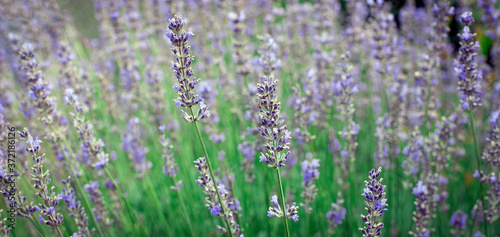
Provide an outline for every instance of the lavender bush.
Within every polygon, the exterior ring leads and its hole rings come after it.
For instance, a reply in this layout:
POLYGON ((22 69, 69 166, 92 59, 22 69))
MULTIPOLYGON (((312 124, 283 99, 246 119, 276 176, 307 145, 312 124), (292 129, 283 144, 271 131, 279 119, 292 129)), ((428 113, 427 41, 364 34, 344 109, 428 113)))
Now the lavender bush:
POLYGON ((0 236, 358 236, 500 236, 500 153, 499 8, 496 0, 460 1, 441 0, 433 1, 335 0, 299 1, 180 1, 136 0, 48 1, 6 0, 0 6, 0 191, 0 236))

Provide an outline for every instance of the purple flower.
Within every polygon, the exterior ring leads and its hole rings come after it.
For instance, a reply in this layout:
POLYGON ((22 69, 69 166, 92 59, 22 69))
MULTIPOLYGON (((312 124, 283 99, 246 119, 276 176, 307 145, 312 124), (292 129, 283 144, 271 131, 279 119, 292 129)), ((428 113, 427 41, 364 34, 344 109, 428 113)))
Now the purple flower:
POLYGON ((459 34, 460 40, 460 47, 458 56, 454 61, 455 70, 458 75, 458 82, 462 108, 465 110, 471 110, 481 106, 481 88, 482 72, 478 70, 476 57, 479 49, 479 43, 475 39, 476 34, 470 31, 469 25, 473 23, 472 13, 468 12, 464 12, 460 18, 462 23, 465 24, 462 34, 459 34))
POLYGON ((207 106, 203 104, 203 100, 194 90, 200 80, 193 76, 194 74, 191 65, 195 58, 190 56, 190 45, 187 43, 189 38, 194 35, 191 31, 187 32, 183 29, 184 23, 182 17, 173 16, 175 18, 170 19, 166 35, 169 39, 173 47, 172 51, 177 57, 175 62, 172 62, 172 68, 179 83, 172 87, 178 91, 178 98, 174 100, 177 107, 183 107, 192 110, 193 106, 200 104, 197 114, 193 114, 189 115, 182 110, 183 118, 188 122, 192 122, 197 121, 209 116, 209 111, 207 106))
POLYGON ((337 226, 341 224, 342 220, 346 219, 345 218, 346 213, 346 209, 342 207, 344 201, 341 196, 341 195, 340 191, 337 196, 337 202, 332 204, 332 210, 328 212, 327 212, 326 216, 328 219, 329 225, 329 229, 328 229, 330 234, 334 234, 334 230, 337 226))
POLYGON ((146 159, 146 154, 148 153, 148 149, 144 146, 141 137, 143 136, 143 132, 140 126, 140 121, 136 116, 128 121, 125 132, 121 136, 122 143, 121 147, 127 154, 129 158, 134 164, 137 172, 137 177, 141 179, 148 173, 152 166, 152 163, 146 159))
POLYGON ((466 226, 467 215, 461 211, 459 210, 454 212, 450 220, 450 225, 454 227, 453 228, 451 231, 451 233, 455 236, 459 236, 461 232, 466 226))
POLYGON ((211 211, 211 215, 213 216, 217 216, 221 214, 220 213, 222 210, 223 209, 219 206, 221 205, 217 205, 213 207, 209 207, 209 210, 211 211))
POLYGON ((369 181, 365 181, 365 187, 363 195, 366 199, 365 204, 368 208, 364 208, 368 211, 368 216, 361 215, 362 221, 368 226, 364 227, 360 227, 359 230, 362 232, 363 236, 379 236, 384 225, 382 222, 376 223, 375 219, 382 216, 385 211, 387 211, 386 205, 388 207, 386 196, 385 190, 386 186, 381 184, 382 179, 377 180, 381 172, 382 168, 378 168, 376 172, 373 168, 369 173, 369 181))
MULTIPOLYGON (((33 166, 31 170, 33 174, 32 175, 33 186, 36 191, 36 195, 43 201, 37 205, 39 206, 30 205, 29 210, 25 210, 24 217, 31 217, 32 213, 38 209, 40 210, 39 219, 40 222, 52 227, 61 226, 63 219, 63 215, 62 215, 54 209, 59 205, 60 196, 55 193, 53 187, 50 187, 51 179, 50 179, 48 170, 44 170, 43 166, 45 154, 39 155, 38 153, 41 148, 41 142, 38 138, 34 139, 26 127, 20 134, 22 138, 26 139, 27 144, 26 146, 26 150, 32 158, 33 166)), ((19 202, 24 203, 24 199, 19 202)), ((21 195, 17 196, 21 199, 21 195)))
POLYGON ((302 182, 303 191, 301 196, 303 197, 305 203, 300 205, 305 209, 307 213, 310 213, 312 209, 310 205, 314 200, 317 194, 318 190, 315 184, 316 180, 318 179, 320 174, 318 169, 320 165, 318 159, 313 159, 312 154, 308 153, 310 157, 301 163, 302 168, 303 184, 302 182))
POLYGON ((195 181, 203 190, 207 197, 205 199, 206 205, 213 216, 223 216, 224 212, 230 225, 233 235, 238 236, 240 231, 239 226, 236 222, 235 218, 237 211, 241 209, 238 200, 232 196, 231 192, 228 192, 224 184, 224 180, 216 183, 219 191, 221 203, 220 203, 216 193, 215 185, 211 177, 207 161, 205 157, 201 157, 194 161, 195 166, 199 175, 198 179, 195 181))
POLYGON ((285 166, 284 162, 288 159, 290 153, 288 150, 285 154, 281 154, 282 151, 289 149, 291 137, 286 125, 284 125, 284 120, 280 113, 280 104, 277 100, 276 90, 277 86, 277 80, 272 77, 267 78, 263 77, 263 83, 259 83, 257 96, 260 100, 259 105, 261 112, 260 117, 261 127, 258 129, 266 143, 263 145, 267 149, 267 153, 261 153, 264 158, 263 160, 267 163, 269 168, 276 168, 285 166))
POLYGON ((89 194, 91 202, 94 204, 92 211, 97 221, 100 222, 104 223, 106 226, 111 224, 112 220, 108 218, 108 213, 104 203, 102 193, 99 189, 99 182, 97 181, 89 181, 89 183, 84 185, 84 190, 89 194))
POLYGON ((271 198, 271 203, 273 206, 269 208, 267 216, 270 217, 274 217, 281 218, 285 215, 288 219, 296 221, 298 221, 299 216, 298 215, 298 211, 297 211, 299 207, 294 203, 293 202, 292 206, 286 205, 285 210, 286 208, 286 213, 283 213, 283 211, 281 208, 280 204, 278 203, 278 199, 277 195, 273 195, 271 198))

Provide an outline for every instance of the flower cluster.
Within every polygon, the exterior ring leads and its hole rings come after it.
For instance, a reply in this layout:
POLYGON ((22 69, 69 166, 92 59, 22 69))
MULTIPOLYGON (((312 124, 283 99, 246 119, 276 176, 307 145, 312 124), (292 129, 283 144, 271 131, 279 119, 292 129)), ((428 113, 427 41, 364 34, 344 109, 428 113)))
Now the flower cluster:
POLYGON ((267 212, 269 217, 274 217, 281 218, 285 215, 288 219, 296 221, 298 221, 299 216, 298 215, 298 208, 299 208, 294 202, 291 207, 287 204, 285 208, 286 212, 287 213, 284 213, 279 204, 277 195, 273 195, 271 198, 271 202, 273 206, 269 208, 268 212, 267 212))
POLYGON ((49 187, 51 180, 49 176, 50 175, 48 170, 44 170, 43 165, 45 154, 39 155, 42 141, 32 137, 28 129, 26 127, 20 134, 21 138, 26 139, 27 143, 26 150, 32 157, 34 164, 32 168, 32 179, 34 182, 33 186, 36 191, 35 195, 42 199, 43 202, 38 204, 40 211, 40 213, 38 217, 40 222, 52 227, 57 227, 61 225, 64 217, 54 209, 59 205, 60 198, 54 191, 55 186, 49 187))
MULTIPOLYGON (((240 228, 235 219, 235 214, 238 209, 239 205, 238 206, 237 201, 226 188, 224 184, 217 184, 220 195, 221 204, 218 200, 214 182, 210 174, 207 161, 205 157, 201 157, 194 162, 197 171, 200 175, 196 181, 197 184, 202 188, 207 196, 205 200, 206 201, 206 205, 210 211, 212 216, 221 216, 228 219, 231 230, 234 236, 238 236, 240 232, 240 228), (223 215, 225 212, 225 217, 223 215)), ((220 226, 218 228, 224 232, 228 231, 220 226)))
POLYGON ((462 230, 465 229, 467 220, 467 214, 459 210, 454 212, 450 220, 450 225, 454 227, 455 228, 451 230, 451 234, 456 237, 457 236, 462 236, 462 230))
POLYGON ((174 18, 170 19, 166 35, 170 40, 173 47, 172 50, 177 57, 175 62, 172 62, 172 69, 174 70, 178 83, 173 86, 173 90, 178 91, 178 98, 174 100, 177 107, 182 107, 190 109, 192 112, 192 107, 198 104, 201 104, 197 112, 196 116, 193 114, 189 115, 182 110, 183 118, 188 122, 194 122, 210 116, 210 112, 202 99, 195 91, 195 87, 200 80, 193 77, 194 73, 190 66, 195 58, 189 55, 190 47, 187 40, 194 35, 191 31, 187 32, 183 30, 184 22, 181 17, 174 16, 174 18))
POLYGON ((489 223, 492 223, 499 218, 500 214, 500 173, 499 169, 500 159, 500 109, 493 111, 488 121, 490 126, 486 139, 486 146, 482 155, 482 159, 487 166, 487 170, 475 171, 474 177, 478 178, 481 182, 488 185, 489 189, 485 198, 488 204, 489 208, 485 210, 486 218, 489 223))
POLYGON ((259 48, 258 52, 259 52, 260 56, 258 60, 258 64, 263 68, 263 72, 262 75, 266 77, 268 77, 272 76, 273 71, 277 69, 281 68, 281 61, 278 57, 277 59, 276 53, 278 50, 278 46, 274 39, 269 35, 267 34, 261 37, 260 38, 260 39, 263 44, 263 46, 259 48))
MULTIPOLYGON (((33 44, 29 43, 24 43, 19 47, 19 38, 10 32, 8 36, 14 50, 18 52, 21 72, 25 73, 27 81, 23 83, 29 90, 29 98, 34 102, 35 106, 40 112, 39 120, 48 125, 54 125, 58 124, 61 118, 49 86, 45 79, 45 75, 41 70, 41 66, 35 57, 34 48, 33 44)), ((60 138, 63 131, 54 131, 57 133, 52 134, 53 138, 60 138)), ((58 129, 62 129, 59 126, 58 129)))
POLYGON ((345 218, 346 213, 346 209, 343 207, 344 199, 343 201, 340 191, 337 196, 337 201, 336 203, 332 203, 332 210, 328 212, 327 211, 326 217, 328 218, 329 228, 328 230, 330 234, 334 234, 334 231, 337 226, 340 225, 345 218))
POLYGON ((79 135, 78 139, 81 141, 82 158, 82 162, 97 170, 103 169, 107 165, 109 160, 109 155, 102 149, 105 145, 102 139, 97 139, 94 134, 93 124, 85 120, 85 116, 83 115, 78 96, 72 88, 67 88, 65 91, 65 102, 72 105, 74 108, 74 113, 72 113, 73 119, 73 124, 77 130, 79 135))
POLYGON ((146 155, 148 151, 147 147, 144 146, 141 137, 143 136, 143 132, 140 127, 140 121, 136 116, 128 121, 125 132, 121 136, 122 143, 121 147, 127 154, 134 164, 134 169, 138 172, 137 177, 141 179, 146 175, 152 167, 152 162, 146 159, 146 155))
MULTIPOLYGON (((410 134, 410 138, 407 146, 403 147, 403 153, 406 157, 406 161, 403 161, 402 166, 405 173, 409 180, 414 179, 419 172, 419 166, 422 161, 424 155, 422 151, 424 146, 424 139, 419 130, 417 126, 410 134)), ((409 186, 412 184, 406 184, 409 186)))
POLYGON ((104 226, 108 226, 112 224, 112 220, 108 218, 108 213, 106 209, 102 195, 102 193, 99 189, 99 182, 97 181, 90 181, 89 183, 84 185, 84 190, 89 193, 90 199, 93 204, 94 204, 94 208, 92 210, 93 213, 97 222, 104 225, 104 226))
POLYGON ((432 27, 431 34, 431 38, 429 44, 429 48, 434 51, 441 50, 445 48, 448 35, 449 30, 450 32, 449 24, 450 18, 454 15, 455 11, 454 7, 450 7, 450 3, 449 0, 441 0, 433 4, 433 18, 431 29, 432 27))
POLYGON ((307 213, 310 213, 312 210, 311 204, 314 200, 317 194, 318 190, 315 184, 320 174, 318 169, 320 165, 319 159, 314 159, 311 153, 307 153, 306 156, 308 158, 301 163, 303 180, 302 186, 303 190, 302 197, 305 203, 301 205, 307 213))
POLYGON ((367 237, 378 236, 381 234, 381 230, 385 225, 381 222, 377 222, 377 218, 382 216, 385 211, 387 211, 386 205, 388 207, 385 191, 386 186, 382 184, 383 178, 377 180, 382 169, 380 166, 376 172, 373 168, 369 173, 369 181, 365 181, 365 187, 363 195, 366 199, 364 202, 367 207, 364 208, 368 212, 368 216, 361 215, 362 220, 367 226, 358 228, 363 233, 363 237, 367 237))
POLYGON ((245 141, 237 147, 240 152, 242 152, 245 159, 242 162, 243 170, 245 174, 245 181, 248 183, 252 183, 255 178, 255 174, 253 172, 255 165, 254 165, 256 150, 255 143, 247 141, 245 141))
MULTIPOLYGON (((165 126, 163 125, 159 127, 161 134, 160 143, 162 147, 162 158, 164 162, 164 166, 162 170, 162 171, 170 177, 175 180, 176 177, 179 171, 179 168, 176 163, 172 151, 173 147, 172 143, 170 139, 166 137, 165 130, 165 126)), ((178 180, 180 181, 176 181, 175 186, 171 186, 171 189, 175 191, 179 191, 182 186, 182 180, 178 180)))
POLYGON ((388 169, 393 167, 389 158, 390 147, 388 143, 390 139, 390 122, 388 116, 388 114, 384 114, 384 117, 379 117, 376 122, 376 129, 375 136, 377 140, 377 144, 374 156, 376 164, 377 165, 388 169))
POLYGON ((70 177, 69 177, 61 182, 64 186, 62 193, 58 194, 60 198, 65 201, 68 210, 71 216, 73 216, 76 224, 78 228, 77 236, 82 237, 88 236, 89 237, 93 235, 95 229, 89 230, 88 225, 88 218, 85 212, 85 210, 81 205, 80 201, 76 201, 76 195, 73 189, 70 184, 70 177))
POLYGON ((230 28, 233 32, 234 40, 233 46, 235 50, 232 56, 236 64, 237 69, 237 73, 240 78, 237 80, 241 80, 241 77, 249 74, 249 70, 247 64, 247 56, 245 50, 246 45, 244 39, 245 22, 246 18, 245 11, 242 10, 240 4, 242 3, 236 0, 233 4, 233 11, 228 13, 227 18, 230 23, 230 28))
POLYGON ((263 77, 263 83, 258 83, 258 91, 257 95, 260 100, 259 104, 260 112, 261 127, 258 129, 265 141, 264 147, 267 149, 267 153, 261 153, 260 162, 265 161, 271 169, 285 166, 284 162, 288 159, 290 154, 289 150, 286 154, 279 153, 282 151, 289 148, 291 137, 286 125, 284 125, 284 120, 280 113, 281 106, 277 99, 276 88, 277 84, 277 80, 272 77, 263 77))
POLYGON ((482 74, 477 65, 476 58, 480 46, 478 41, 475 41, 476 34, 471 32, 469 27, 474 21, 471 12, 465 12, 460 17, 460 22, 465 25, 462 34, 459 34, 460 38, 460 47, 458 56, 454 61, 455 71, 457 72, 459 80, 458 84, 460 92, 461 105, 464 110, 473 110, 473 109, 481 106, 481 86, 482 74))
POLYGON ((495 9, 496 0, 479 0, 477 4, 479 5, 477 6, 482 8, 484 12, 482 16, 481 20, 487 24, 487 27, 485 27, 486 32, 485 32, 491 39, 495 40, 497 32, 496 31, 499 24, 498 19, 500 15, 500 11, 496 7, 495 9))
POLYGON ((413 188, 412 192, 416 197, 416 201, 414 202, 417 210, 413 212, 413 220, 416 226, 415 232, 411 231, 408 233, 412 236, 416 237, 420 237, 429 236, 433 229, 430 228, 430 223, 433 217, 434 205, 435 207, 433 198, 437 188, 436 185, 436 181, 435 177, 431 177, 425 182, 421 180, 418 181, 416 187, 413 188))

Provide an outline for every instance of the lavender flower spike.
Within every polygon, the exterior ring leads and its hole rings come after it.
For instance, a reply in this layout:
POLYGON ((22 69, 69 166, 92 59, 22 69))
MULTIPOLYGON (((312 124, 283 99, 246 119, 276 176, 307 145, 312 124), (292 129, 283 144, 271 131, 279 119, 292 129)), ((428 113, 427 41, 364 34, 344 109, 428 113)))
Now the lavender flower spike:
POLYGON ((343 201, 340 191, 337 196, 337 202, 332 204, 332 210, 327 213, 326 216, 328 220, 329 225, 328 232, 333 235, 334 233, 334 229, 339 225, 340 225, 345 218, 346 213, 346 209, 342 207, 344 200, 343 201))
POLYGON ((388 207, 385 191, 386 186, 382 184, 383 178, 377 180, 382 169, 380 166, 376 172, 373 168, 369 173, 369 181, 365 181, 365 187, 363 195, 367 199, 364 202, 367 207, 364 208, 368 212, 368 216, 361 215, 362 221, 368 226, 359 228, 363 235, 363 237, 370 237, 379 236, 384 225, 382 222, 376 222, 377 218, 382 216, 385 211, 387 211, 386 205, 388 207))
POLYGON ((452 235, 455 236, 461 236, 462 229, 463 230, 466 226, 467 216, 468 215, 463 212, 459 210, 460 211, 455 211, 452 216, 450 221, 450 225, 454 227, 453 228, 451 231, 452 235))
POLYGON ((499 218, 500 212, 500 174, 499 170, 500 158, 500 108, 491 113, 491 115, 488 121, 490 126, 486 139, 486 147, 485 147, 482 155, 482 159, 486 165, 486 169, 475 172, 475 176, 487 187, 487 191, 485 199, 488 207, 485 211, 487 223, 493 223, 499 218))
POLYGON ((26 127, 20 134, 21 137, 27 141, 26 150, 32 157, 34 164, 32 168, 32 179, 34 182, 33 186, 36 191, 35 195, 42 199, 43 202, 38 204, 40 210, 39 221, 49 226, 57 228, 58 232, 60 232, 59 227, 62 223, 63 219, 63 215, 57 212, 55 209, 59 204, 60 197, 53 191, 54 187, 55 186, 49 187, 51 181, 48 170, 43 170, 43 165, 45 154, 39 155, 39 152, 41 148, 41 141, 37 138, 33 138, 26 127))
POLYGON ((317 194, 318 190, 315 184, 320 174, 318 169, 320 164, 318 159, 313 159, 311 153, 307 153, 306 156, 308 158, 301 163, 302 167, 302 171, 303 181, 302 185, 303 189, 302 197, 305 203, 300 205, 305 209, 307 213, 311 213, 312 209, 310 205, 314 200, 317 194))
MULTIPOLYGON (((276 194, 271 197, 271 202, 273 206, 269 208, 268 212, 267 212, 269 217, 273 217, 282 218, 284 215, 283 211, 280 206, 278 202, 278 198, 276 194)), ((286 211, 285 216, 289 219, 291 220, 298 221, 299 216, 298 215, 298 211, 297 211, 299 207, 294 203, 293 203, 291 207, 287 204, 285 209, 286 211)))
MULTIPOLYGON (((265 161, 268 167, 276 169, 280 199, 282 206, 285 206, 285 197, 283 190, 279 168, 285 166, 284 162, 287 160, 290 155, 290 151, 287 151, 285 155, 280 153, 289 148, 291 137, 283 118, 280 114, 281 107, 278 101, 276 92, 277 80, 273 79, 273 77, 262 77, 263 82, 257 85, 257 96, 259 99, 260 118, 261 126, 258 130, 261 134, 264 141, 264 146, 267 151, 265 154, 261 152, 260 161, 265 161)), ((283 217, 285 228, 285 233, 287 237, 291 236, 290 235, 287 218, 298 222, 297 208, 294 203, 291 208, 287 205, 285 209, 286 213, 282 213, 281 217, 283 217)), ((277 198, 273 198, 274 209, 272 206, 269 210, 276 210, 270 213, 279 218, 279 209, 277 198)))
MULTIPOLYGON (((207 196, 205 199, 206 205, 210 211, 212 216, 222 216, 226 215, 232 235, 239 236, 240 232, 240 228, 235 219, 237 209, 236 206, 238 206, 237 201, 225 187, 222 183, 216 182, 220 193, 220 199, 217 198, 214 182, 210 174, 210 173, 207 161, 204 156, 194 161, 197 172, 201 175, 195 182, 202 188, 204 192, 207 196)), ((224 232, 228 232, 225 228, 218 226, 218 228, 224 232)))
POLYGON ((65 201, 68 210, 70 214, 69 215, 74 217, 75 223, 77 224, 78 232, 74 233, 78 236, 92 236, 95 229, 89 230, 88 225, 88 218, 85 212, 85 209, 81 205, 80 201, 77 201, 75 192, 74 191, 70 184, 70 176, 68 178, 62 181, 62 184, 66 186, 63 188, 63 192, 59 194, 59 197, 65 201))
POLYGON ((165 130, 165 125, 161 125, 159 128, 161 133, 160 142, 160 143, 162 147, 162 158, 164 161, 164 166, 162 170, 162 171, 174 180, 175 184, 176 185, 169 187, 174 191, 179 191, 182 186, 182 180, 176 180, 177 173, 179 172, 179 168, 174 158, 174 154, 172 153, 173 147, 172 143, 170 139, 166 137, 165 130))
POLYGON ((458 83, 460 93, 461 105, 464 110, 473 110, 473 109, 481 106, 481 89, 480 82, 482 79, 482 74, 477 65, 476 58, 479 48, 479 42, 475 40, 476 33, 472 33, 469 27, 474 21, 471 12, 464 12, 460 17, 460 22, 465 25, 462 34, 459 34, 460 40, 460 47, 458 57, 454 61, 455 71, 457 72, 459 79, 458 83))
POLYGON ((263 77, 263 83, 258 83, 258 91, 257 95, 260 100, 259 104, 260 112, 261 127, 258 129, 265 141, 264 147, 268 150, 266 153, 261 153, 260 161, 265 161, 271 169, 285 166, 284 162, 288 159, 290 154, 289 150, 286 154, 280 154, 281 151, 289 148, 291 137, 286 125, 284 125, 284 120, 280 113, 281 106, 277 99, 276 88, 277 84, 277 80, 272 77, 263 77))
POLYGON ((189 38, 194 35, 191 31, 187 32, 183 30, 184 24, 181 16, 170 19, 166 35, 170 40, 173 47, 172 49, 173 53, 177 56, 176 61, 172 63, 171 69, 174 70, 178 83, 173 86, 173 90, 178 91, 178 98, 174 100, 177 107, 181 107, 188 108, 191 112, 191 116, 182 110, 183 118, 188 122, 194 122, 210 116, 210 113, 202 98, 194 91, 195 87, 200 80, 195 77, 192 68, 191 70, 191 65, 195 58, 189 54, 190 46, 188 43, 189 38), (194 115, 192 107, 199 104, 196 116, 194 115))

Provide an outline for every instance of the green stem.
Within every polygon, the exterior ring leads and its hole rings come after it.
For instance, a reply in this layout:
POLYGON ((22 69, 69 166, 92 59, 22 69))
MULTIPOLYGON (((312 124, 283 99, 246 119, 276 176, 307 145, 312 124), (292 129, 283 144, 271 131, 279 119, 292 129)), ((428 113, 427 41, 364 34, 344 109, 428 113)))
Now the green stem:
MULTIPOLYGON (((194 236, 193 233, 194 230, 188 214, 187 208, 186 208, 183 197, 181 195, 180 189, 178 192, 180 201, 181 202, 181 206, 183 210, 184 218, 185 218, 187 223, 190 230, 191 237, 192 236, 194 236)), ((174 182, 175 184, 175 179, 174 182)))
POLYGON ((44 237, 47 237, 43 230, 39 227, 33 219, 33 217, 32 215, 29 219, 35 227, 40 234, 44 237))
POLYGON ((207 151, 202 138, 197 124, 193 117, 195 117, 193 111, 192 107, 189 107, 193 119, 193 123, 204 154, 210 173, 214 185, 218 200, 221 206, 222 211, 230 237, 234 237, 229 222, 225 213, 225 211, 226 211, 224 206, 218 189, 218 185, 216 184, 215 177, 207 151))
POLYGON ((60 237, 64 237, 64 236, 61 231, 59 227, 60 226, 56 226, 57 231, 60 237))
MULTIPOLYGON (((472 104, 470 101, 469 97, 467 97, 467 102, 469 105, 469 121, 472 132, 472 139, 474 139, 474 153, 476 157, 477 169, 479 170, 481 167, 481 160, 479 157, 479 149, 477 143, 476 134, 476 130, 474 126, 474 116, 472 113, 472 104)), ((483 191, 483 183, 479 181, 479 195, 481 198, 481 202, 483 206, 483 209, 486 208, 484 200, 483 191)), ((488 234, 488 227, 486 219, 486 213, 483 213, 484 218, 483 225, 485 233, 486 234, 488 234)), ((476 220, 475 219, 477 218, 474 218, 474 222, 471 224, 474 224, 476 220)))
MULTIPOLYGON (((480 159, 475 129, 474 122, 474 117, 472 111, 472 105, 468 97, 469 111, 468 109, 469 120, 470 126, 472 131, 474 148, 475 158, 476 156, 477 169, 480 170, 480 159)), ((480 196, 483 208, 483 209, 486 208, 483 193, 483 187, 482 182, 479 182, 480 188, 479 192, 480 192, 479 196, 480 196)), ((485 233, 487 234, 488 232, 488 227, 486 219, 485 213, 483 213, 484 217, 483 225, 485 233)), ((478 214, 476 212, 474 219, 473 225, 474 225, 476 218, 478 214)), ((472 232, 473 227, 472 225, 471 230, 472 232)))
POLYGON ((113 184, 117 191, 120 197, 125 204, 125 207, 128 213, 128 215, 131 220, 130 224, 131 223, 135 223, 138 224, 142 227, 141 230, 143 233, 143 234, 147 236, 147 232, 144 227, 145 226, 140 223, 136 222, 138 219, 131 205, 125 197, 121 189, 117 184, 115 181, 114 177, 111 174, 108 169, 108 167, 104 167, 104 170, 106 174, 113 184))
POLYGON ((147 180, 145 180, 149 190, 149 193, 151 193, 155 202, 156 206, 156 208, 155 208, 158 213, 157 214, 159 218, 161 223, 164 223, 165 226, 168 226, 168 223, 165 218, 163 214, 163 209, 160 201, 153 185, 148 175, 144 178, 147 180))
POLYGON ((286 211, 288 210, 285 210, 285 199, 284 197, 282 185, 280 172, 278 167, 276 168, 278 181, 280 198, 281 202, 281 207, 283 211, 283 218, 285 226, 285 232, 287 237, 291 237, 290 236, 288 225, 286 211))

